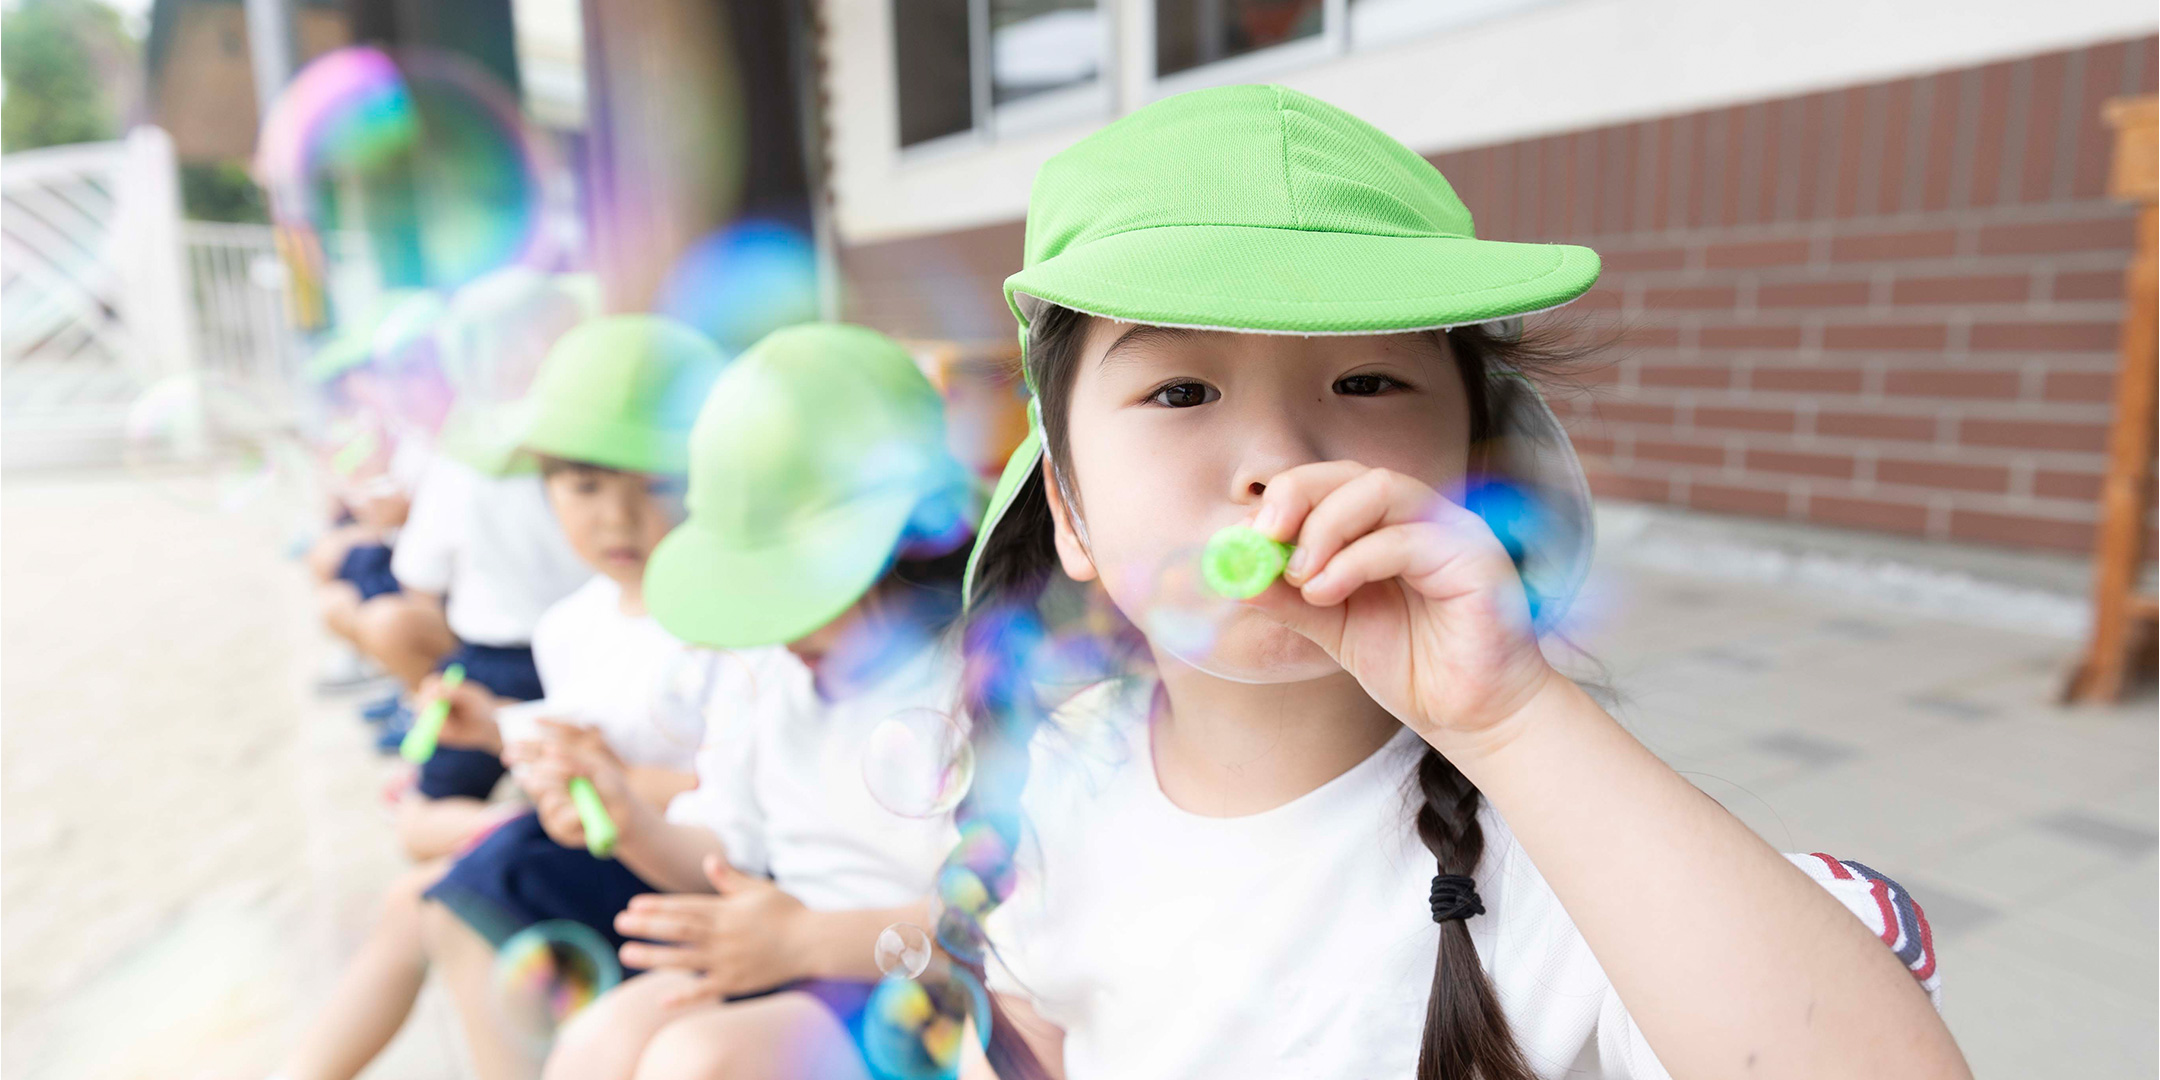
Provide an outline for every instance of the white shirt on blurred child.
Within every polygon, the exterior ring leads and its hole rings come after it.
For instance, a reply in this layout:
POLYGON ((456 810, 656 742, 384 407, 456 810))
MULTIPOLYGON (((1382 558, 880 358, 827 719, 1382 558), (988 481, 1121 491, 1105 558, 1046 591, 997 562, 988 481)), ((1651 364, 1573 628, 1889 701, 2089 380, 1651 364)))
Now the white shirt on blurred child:
POLYGON ((447 595, 446 617, 451 630, 462 642, 491 646, 529 645, 542 613, 594 575, 567 543, 548 503, 540 476, 530 472, 494 478, 438 453, 420 483, 393 556, 391 571, 405 588, 447 595))

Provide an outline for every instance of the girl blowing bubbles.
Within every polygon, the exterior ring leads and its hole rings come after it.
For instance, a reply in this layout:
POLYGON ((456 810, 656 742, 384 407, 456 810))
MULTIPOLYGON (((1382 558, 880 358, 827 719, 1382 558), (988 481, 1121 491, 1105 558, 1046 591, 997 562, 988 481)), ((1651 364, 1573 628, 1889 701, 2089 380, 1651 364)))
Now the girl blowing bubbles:
POLYGON ((1128 115, 1045 164, 1031 199, 1025 269, 1005 284, 1022 327, 1037 424, 994 496, 970 574, 970 690, 979 779, 959 814, 962 840, 941 880, 940 941, 958 956, 985 955, 997 1005, 986 1067, 1005 1080, 1179 1077, 1965 1077, 1968 1069, 1931 1004, 1936 989, 1924 918, 1899 888, 1855 863, 1779 854, 1648 751, 1541 655, 1532 620, 1564 604, 1587 550, 1579 474, 1547 414, 1513 371, 1539 355, 1478 325, 1558 306, 1591 287, 1599 265, 1588 249, 1476 241, 1468 213, 1432 166, 1367 124, 1296 91, 1248 85, 1187 94, 1128 115), (1034 730, 1041 696, 1015 684, 1011 662, 1056 575, 1093 584, 1144 637, 1156 677, 1137 687, 1105 686, 1066 703, 1055 728, 1122 731, 1131 752, 1086 760, 1034 730), (1196 638, 1166 615, 1164 568, 1239 522, 1296 548, 1284 577, 1196 638), (1466 483, 1495 473, 1538 494, 1550 527, 1503 541, 1461 502, 1466 483))

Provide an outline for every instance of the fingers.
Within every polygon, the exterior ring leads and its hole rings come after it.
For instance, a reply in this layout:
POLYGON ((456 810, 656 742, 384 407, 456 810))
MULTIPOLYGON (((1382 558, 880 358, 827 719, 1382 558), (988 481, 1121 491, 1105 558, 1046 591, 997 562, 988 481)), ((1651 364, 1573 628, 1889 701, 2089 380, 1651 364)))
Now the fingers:
POLYGON ((1338 605, 1366 584, 1398 578, 1430 600, 1446 600, 1513 580, 1513 572, 1504 550, 1490 537, 1423 521, 1387 526, 1360 536, 1334 554, 1299 590, 1308 604, 1324 607, 1338 605))
POLYGON ((644 914, 662 914, 672 917, 685 917, 701 919, 709 924, 712 920, 714 909, 723 902, 714 896, 688 893, 646 893, 633 897, 625 912, 644 914))
POLYGON ((634 941, 623 944, 618 956, 626 967, 647 969, 668 968, 703 970, 709 965, 709 959, 702 950, 677 946, 657 945, 634 941))
POLYGON ((703 861, 703 869, 708 881, 714 886, 715 892, 725 895, 742 891, 763 884, 770 884, 763 879, 744 874, 717 854, 708 854, 703 861))
POLYGON ((711 921, 701 913, 692 914, 680 911, 628 909, 617 914, 615 921, 616 930, 626 936, 661 942, 670 942, 686 944, 701 944, 713 937, 711 921))
POLYGON ((1295 542, 1307 513, 1330 491, 1369 469, 1359 463, 1348 461, 1331 461, 1306 464, 1286 470, 1269 479, 1253 524, 1253 528, 1274 539, 1286 543, 1295 542))
MULTIPOLYGON (((1386 469, 1368 469, 1329 488, 1306 512, 1296 535, 1296 548, 1283 577, 1294 586, 1301 586, 1324 567, 1339 550, 1374 530, 1420 519, 1438 498, 1432 489, 1412 478, 1386 469)), ((1301 490, 1312 486, 1309 481, 1297 481, 1301 490)))

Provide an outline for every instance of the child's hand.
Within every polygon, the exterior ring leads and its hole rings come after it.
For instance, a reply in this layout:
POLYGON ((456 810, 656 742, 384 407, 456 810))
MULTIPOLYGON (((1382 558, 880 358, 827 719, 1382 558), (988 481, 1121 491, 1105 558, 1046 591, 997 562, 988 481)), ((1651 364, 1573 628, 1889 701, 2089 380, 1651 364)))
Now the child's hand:
POLYGON ((808 909, 768 880, 742 874, 717 855, 707 855, 703 871, 719 895, 647 894, 635 897, 615 921, 616 929, 626 936, 671 944, 626 943, 619 952, 625 967, 683 969, 698 973, 697 980, 671 1000, 672 1004, 768 989, 805 977, 808 972, 793 944, 796 930, 808 909))
POLYGON ((1297 546, 1282 582, 1248 602, 1312 640, 1359 680, 1368 694, 1445 753, 1482 743, 1556 675, 1538 648, 1522 583, 1505 549, 1480 518, 1412 477, 1339 460, 1295 467, 1269 480, 1253 525, 1260 533, 1297 546))
POLYGON ((629 785, 628 771, 595 729, 556 720, 541 719, 538 723, 546 738, 540 743, 520 743, 512 762, 521 774, 520 782, 534 803, 543 830, 558 843, 573 848, 585 847, 587 839, 580 814, 569 792, 569 781, 580 776, 590 780, 610 818, 623 830, 636 820, 637 806, 629 785))
POLYGON ((503 748, 495 715, 503 701, 472 680, 467 679, 446 690, 440 674, 428 676, 420 685, 414 704, 415 713, 423 711, 430 703, 447 698, 451 707, 438 738, 439 744, 483 750, 500 755, 503 748))

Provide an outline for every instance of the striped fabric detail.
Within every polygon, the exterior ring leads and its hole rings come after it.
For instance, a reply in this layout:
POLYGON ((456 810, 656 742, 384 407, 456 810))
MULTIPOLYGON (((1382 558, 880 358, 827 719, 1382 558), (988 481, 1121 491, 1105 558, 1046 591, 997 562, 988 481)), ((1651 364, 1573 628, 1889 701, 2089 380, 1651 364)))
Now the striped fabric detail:
POLYGON ((1810 855, 1821 862, 1833 879, 1866 883, 1879 910, 1880 936, 1933 998, 1939 989, 1932 933, 1923 910, 1915 899, 1893 880, 1865 865, 1851 860, 1840 860, 1819 851, 1810 855))

